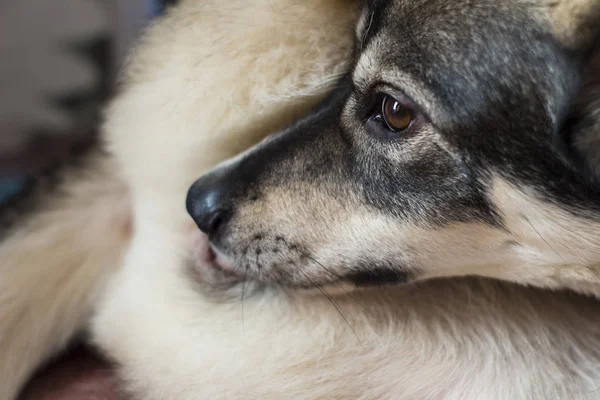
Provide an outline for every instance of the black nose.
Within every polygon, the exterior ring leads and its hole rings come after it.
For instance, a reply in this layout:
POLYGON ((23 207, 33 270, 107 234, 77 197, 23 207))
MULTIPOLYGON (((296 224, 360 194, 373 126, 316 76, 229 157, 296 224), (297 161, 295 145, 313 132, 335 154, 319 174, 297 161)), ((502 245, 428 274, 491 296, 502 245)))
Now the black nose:
POLYGON ((225 171, 217 170, 202 177, 195 182, 189 190, 186 199, 186 207, 188 212, 194 220, 201 231, 202 231, 210 237, 215 235, 227 222, 231 215, 231 204, 232 198, 231 187, 228 183, 225 177, 225 171))

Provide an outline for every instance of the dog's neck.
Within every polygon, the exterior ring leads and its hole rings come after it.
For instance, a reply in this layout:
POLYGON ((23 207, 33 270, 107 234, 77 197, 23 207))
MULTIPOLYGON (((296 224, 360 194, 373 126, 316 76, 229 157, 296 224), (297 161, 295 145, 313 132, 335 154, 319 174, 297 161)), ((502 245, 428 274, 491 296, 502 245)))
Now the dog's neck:
MULTIPOLYGON (((570 143, 571 151, 574 156, 575 163, 589 182, 592 189, 600 191, 600 47, 591 53, 585 66, 580 90, 572 107, 565 134, 570 143)), ((551 266, 556 279, 581 292, 590 293, 600 296, 600 256, 598 248, 600 248, 600 216, 593 218, 578 221, 577 217, 563 223, 564 230, 555 232, 554 237, 565 235, 565 239, 558 239, 571 245, 574 252, 579 252, 585 262, 572 265, 567 264, 551 266)))
POLYGON ((497 248, 502 248, 502 243, 511 249, 508 253, 501 250, 500 254, 509 254, 507 258, 501 257, 497 266, 490 268, 490 275, 497 278, 544 287, 559 288, 568 288, 588 294, 600 295, 600 217, 593 211, 588 215, 574 213, 563 206, 541 200, 541 196, 532 189, 528 191, 514 186, 499 177, 493 181, 492 195, 494 202, 504 217, 506 235, 496 239, 497 248))

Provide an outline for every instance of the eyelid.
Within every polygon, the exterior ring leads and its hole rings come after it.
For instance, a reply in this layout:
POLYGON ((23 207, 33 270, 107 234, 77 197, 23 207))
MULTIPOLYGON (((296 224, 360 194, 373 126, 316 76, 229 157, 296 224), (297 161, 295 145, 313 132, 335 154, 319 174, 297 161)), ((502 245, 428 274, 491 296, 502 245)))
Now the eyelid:
POLYGON ((404 107, 412 111, 414 115, 425 120, 427 123, 432 123, 428 115, 421 106, 417 103, 401 89, 387 82, 381 81, 376 81, 365 90, 355 90, 353 96, 354 100, 354 104, 353 108, 356 116, 364 123, 371 119, 374 113, 380 105, 384 96, 390 96, 396 99, 404 107))
POLYGON ((396 100, 404 107, 408 109, 413 110, 415 113, 424 114, 422 108, 401 90, 389 84, 380 82, 372 86, 371 93, 375 94, 375 96, 380 96, 385 95, 393 97, 396 100))

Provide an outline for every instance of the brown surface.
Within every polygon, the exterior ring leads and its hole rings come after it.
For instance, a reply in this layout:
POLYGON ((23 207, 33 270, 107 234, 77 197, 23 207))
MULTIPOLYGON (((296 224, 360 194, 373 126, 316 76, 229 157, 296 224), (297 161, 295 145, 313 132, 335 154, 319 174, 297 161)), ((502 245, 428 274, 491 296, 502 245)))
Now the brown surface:
POLYGON ((126 397, 120 394, 117 385, 117 381, 114 372, 109 363, 104 360, 92 351, 83 347, 78 347, 44 369, 35 376, 22 394, 19 400, 126 400, 126 397))
POLYGON ((32 140, 18 153, 4 153, 0 151, 0 178, 14 176, 36 176, 43 172, 48 168, 70 158, 70 155, 79 153, 81 149, 89 146, 97 136, 95 132, 74 132, 71 134, 65 134, 55 138, 50 138, 46 136, 38 136, 32 140))

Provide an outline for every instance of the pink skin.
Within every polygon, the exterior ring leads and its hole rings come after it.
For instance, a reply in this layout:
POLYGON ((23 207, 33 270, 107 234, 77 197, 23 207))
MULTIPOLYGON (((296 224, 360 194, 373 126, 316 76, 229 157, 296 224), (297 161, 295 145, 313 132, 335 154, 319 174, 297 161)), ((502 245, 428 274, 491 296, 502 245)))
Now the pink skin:
POLYGON ((210 267, 215 268, 229 275, 239 275, 240 271, 236 267, 235 262, 213 248, 211 246, 207 236, 203 233, 194 225, 190 233, 192 236, 193 259, 197 261, 197 268, 205 268, 210 267))

